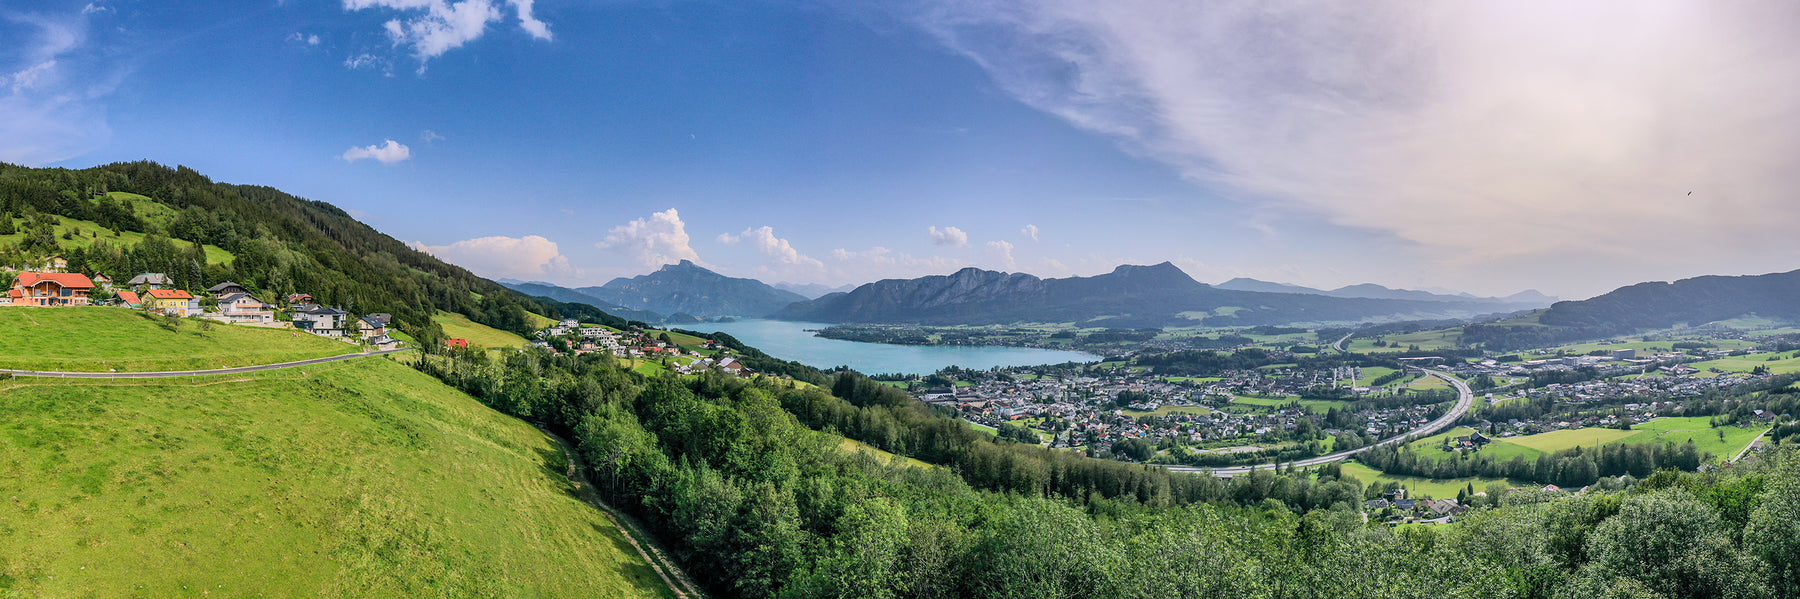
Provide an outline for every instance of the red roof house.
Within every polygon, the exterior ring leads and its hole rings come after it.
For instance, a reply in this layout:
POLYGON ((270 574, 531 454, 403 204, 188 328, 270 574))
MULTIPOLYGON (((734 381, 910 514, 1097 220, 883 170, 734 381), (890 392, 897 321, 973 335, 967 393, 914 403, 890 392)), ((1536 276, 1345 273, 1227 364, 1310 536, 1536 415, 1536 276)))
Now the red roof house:
POLYGON ((89 293, 94 286, 91 280, 79 273, 24 272, 17 275, 15 282, 8 294, 14 306, 57 306, 86 305, 90 304, 89 293))

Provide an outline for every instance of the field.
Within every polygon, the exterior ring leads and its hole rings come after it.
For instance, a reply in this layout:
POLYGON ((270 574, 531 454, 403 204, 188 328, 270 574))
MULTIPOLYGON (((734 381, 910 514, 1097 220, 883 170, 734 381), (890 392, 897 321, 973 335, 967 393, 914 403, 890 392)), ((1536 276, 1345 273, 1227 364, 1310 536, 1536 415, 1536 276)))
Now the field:
POLYGON ((470 347, 488 349, 524 347, 528 341, 516 334, 473 322, 463 315, 454 313, 439 311, 433 318, 442 328, 447 338, 462 338, 468 340, 470 347))
POLYGON ((1773 353, 1759 353, 1728 357, 1692 363, 1689 365, 1703 371, 1714 368, 1730 372, 1747 373, 1759 366, 1765 367, 1773 374, 1783 374, 1800 372, 1800 357, 1796 357, 1794 352, 1775 352, 1773 353), (1777 358, 1773 362, 1769 358, 1777 358))
POLYGON ((1173 405, 1169 406, 1160 406, 1157 410, 1151 411, 1123 410, 1124 414, 1133 418, 1146 415, 1155 416, 1163 416, 1171 414, 1180 413, 1199 415, 1208 415, 1214 411, 1210 408, 1199 406, 1184 406, 1173 405))
MULTIPOLYGON (((872 456, 881 463, 891 463, 898 456, 857 440, 845 438, 839 442, 839 448, 848 453, 866 453, 872 456)), ((908 457, 900 459, 909 467, 933 468, 938 466, 908 457)))
MULTIPOLYGON (((1700 451, 1713 453, 1715 462, 1729 460, 1757 437, 1766 427, 1710 427, 1707 417, 1669 417, 1636 425, 1630 430, 1594 427, 1560 430, 1526 436, 1494 439, 1480 453, 1502 460, 1518 455, 1531 459, 1542 453, 1550 453, 1575 447, 1593 448, 1605 444, 1631 444, 1671 442, 1680 445, 1692 440, 1700 451)), ((1412 445, 1428 457, 1440 458, 1446 455, 1421 442, 1412 445)))
POLYGON ((1450 349, 1458 347, 1462 333, 1460 328, 1450 328, 1395 335, 1385 335, 1381 337, 1388 347, 1376 347, 1374 337, 1353 337, 1346 345, 1346 350, 1355 353, 1405 352, 1410 346, 1417 345, 1421 350, 1450 349))
POLYGON ((0 596, 202 596, 347 597, 354 596, 671 597, 607 517, 583 502, 563 474, 567 463, 557 443, 530 426, 496 412, 424 375, 386 359, 370 358, 300 369, 288 369, 226 378, 133 380, 14 379, 0 384, 0 498, 0 596))
POLYGON ((0 369, 101 372, 112 370, 137 372, 220 368, 285 362, 358 352, 358 347, 339 341, 293 331, 209 323, 209 330, 202 332, 198 321, 184 318, 175 330, 166 329, 143 312, 107 307, 72 307, 50 308, 0 307, 0 369))
POLYGON ((1243 396, 1235 396, 1230 403, 1273 408, 1298 402, 1311 413, 1323 414, 1333 407, 1348 407, 1351 402, 1345 401, 1323 400, 1307 400, 1296 397, 1270 398, 1243 396))
POLYGON ((1471 484, 1476 492, 1485 491, 1489 485, 1497 483, 1510 487, 1521 486, 1537 486, 1527 483, 1493 478, 1473 477, 1450 479, 1429 479, 1418 477, 1390 475, 1353 460, 1340 461, 1342 472, 1359 480, 1366 485, 1373 485, 1386 482, 1398 482, 1409 490, 1408 496, 1417 498, 1423 495, 1429 495, 1434 498, 1455 498, 1460 490, 1471 484))
MULTIPOLYGON (((115 238, 114 231, 91 221, 79 220, 56 216, 59 223, 55 228, 57 245, 64 248, 81 247, 91 247, 95 241, 103 241, 114 246, 126 248, 134 247, 144 239, 145 234, 136 232, 120 232, 115 238), (63 239, 62 235, 66 230, 75 232, 72 239, 63 239)), ((230 262, 235 258, 230 252, 211 245, 204 245, 203 249, 208 264, 221 264, 230 262)), ((22 226, 17 232, 11 235, 0 235, 0 245, 15 245, 25 236, 22 226)), ((193 246, 191 242, 172 238, 173 246, 185 250, 193 246)), ((23 224, 23 219, 15 219, 15 224, 23 224)))

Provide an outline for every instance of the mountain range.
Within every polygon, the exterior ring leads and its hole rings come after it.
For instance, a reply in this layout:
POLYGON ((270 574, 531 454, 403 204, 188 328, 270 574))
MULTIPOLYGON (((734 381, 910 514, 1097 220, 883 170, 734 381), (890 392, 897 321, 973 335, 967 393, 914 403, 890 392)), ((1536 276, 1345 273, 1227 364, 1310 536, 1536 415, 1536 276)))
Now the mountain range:
POLYGON ((1587 300, 1558 302, 1540 315, 1539 322, 1546 325, 1590 329, 1603 334, 1615 334, 1637 330, 1666 328, 1682 324, 1693 325, 1750 316, 1790 322, 1800 321, 1800 270, 1790 272, 1743 276, 1703 276, 1669 282, 1648 282, 1627 286, 1587 300))
POLYGON ((573 292, 603 302, 635 310, 647 311, 667 315, 684 314, 706 318, 726 316, 755 317, 773 313, 794 302, 805 301, 806 297, 796 293, 775 288, 755 279, 726 277, 686 260, 676 264, 666 265, 654 272, 629 278, 617 278, 601 286, 575 288, 573 292))
POLYGON ((588 295, 575 290, 541 282, 524 282, 507 279, 496 281, 508 288, 532 297, 543 297, 566 303, 586 304, 618 317, 647 323, 658 323, 665 321, 665 316, 656 312, 633 309, 588 295))
POLYGON ((1351 285, 1328 291, 1302 286, 1240 277, 1215 285, 1221 289, 1262 292, 1310 294, 1344 298, 1394 299, 1426 301, 1463 302, 1486 302, 1503 305, 1502 309, 1512 310, 1544 307, 1556 302, 1557 298, 1545 295, 1535 290, 1528 290, 1502 297, 1479 297, 1464 293, 1448 294, 1417 290, 1394 289, 1371 283, 1351 285))
POLYGON ((1477 298, 1424 300, 1342 297, 1304 293, 1248 291, 1224 289, 1200 283, 1168 262, 1150 266, 1123 265, 1104 275, 1045 280, 1028 274, 966 268, 950 275, 884 280, 788 306, 772 316, 779 319, 841 323, 994 324, 1021 322, 1075 322, 1093 326, 1130 327, 1177 326, 1232 326, 1382 319, 1454 318, 1506 311, 1508 306, 1477 298))

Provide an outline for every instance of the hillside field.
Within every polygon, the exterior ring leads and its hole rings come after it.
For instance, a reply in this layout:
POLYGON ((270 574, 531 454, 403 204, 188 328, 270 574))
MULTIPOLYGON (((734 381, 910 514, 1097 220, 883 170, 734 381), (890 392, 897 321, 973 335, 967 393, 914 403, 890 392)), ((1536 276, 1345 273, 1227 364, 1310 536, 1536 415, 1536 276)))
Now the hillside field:
MULTIPOLYGON (((116 247, 129 248, 134 247, 146 237, 144 233, 129 231, 116 231, 93 222, 60 216, 55 216, 59 224, 54 228, 58 245, 63 248, 79 247, 84 248, 90 247, 97 241, 103 241, 116 247), (62 235, 65 231, 74 233, 71 239, 63 239, 62 235)), ((207 264, 222 264, 230 262, 235 258, 230 252, 212 245, 202 245, 207 264)), ((0 235, 0 245, 15 245, 24 238, 23 219, 14 218, 15 225, 19 225, 18 232, 10 235, 0 235)), ((192 247, 192 242, 180 239, 169 239, 175 247, 185 250, 192 247)), ((146 202, 140 206, 163 206, 152 202, 146 202)))
POLYGON ((564 476, 566 461, 558 444, 527 424, 500 414, 432 378, 385 359, 369 358, 244 376, 139 380, 11 379, 0 386, 0 507, 0 596, 49 597, 424 597, 672 597, 606 516, 582 501, 564 476))
MULTIPOLYGON (((1596 427, 1558 430, 1532 435, 1492 439, 1479 453, 1503 461, 1519 455, 1530 461, 1539 455, 1577 447, 1591 448, 1607 444, 1673 443, 1680 445, 1692 440, 1700 451, 1713 453, 1715 463, 1729 460, 1755 439, 1766 427, 1739 428, 1734 426, 1712 427, 1707 417, 1665 417, 1636 425, 1630 430, 1596 427)), ((1467 435, 1472 429, 1459 427, 1450 431, 1411 443, 1409 447, 1424 457, 1439 459, 1449 457, 1449 453, 1437 448, 1444 438, 1467 435)))
POLYGON ((285 362, 359 352, 356 345, 294 331, 211 323, 205 332, 197 319, 185 319, 172 331, 144 312, 112 307, 68 307, 50 308, 0 307, 0 369, 96 372, 110 371, 137 372, 223 368, 285 362))
POLYGON ((468 340, 471 348, 492 349, 525 347, 527 340, 514 333, 498 329, 474 322, 462 314, 438 311, 432 320, 439 324, 447 338, 462 338, 468 340))

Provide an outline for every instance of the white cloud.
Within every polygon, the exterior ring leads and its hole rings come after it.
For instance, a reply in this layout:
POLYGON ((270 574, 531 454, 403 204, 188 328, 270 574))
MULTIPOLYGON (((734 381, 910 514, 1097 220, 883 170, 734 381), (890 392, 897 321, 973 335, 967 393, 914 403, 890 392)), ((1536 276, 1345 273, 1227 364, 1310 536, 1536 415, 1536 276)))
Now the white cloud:
POLYGON ((306 41, 308 45, 317 46, 322 42, 317 34, 307 36, 306 41))
POLYGON ((423 143, 430 144, 445 139, 442 135, 438 134, 431 130, 427 129, 421 131, 420 138, 423 143))
POLYGON ((1799 6, 1781 3, 1536 2, 1497 4, 1230 2, 1023 0, 971 3, 940 0, 909 16, 944 43, 977 63, 1013 97, 1080 127, 1115 138, 1124 148, 1169 164, 1228 197, 1391 237, 1449 265, 1506 264, 1522 273, 1553 262, 1569 273, 1568 260, 1621 266, 1655 261, 1713 265, 1736 258, 1772 264, 1800 247, 1789 223, 1800 222, 1800 203, 1790 199, 1800 174, 1790 163, 1800 152, 1800 78, 1799 6))
POLYGON ((550 278, 567 279, 580 277, 580 272, 571 266, 560 252, 557 244, 541 236, 530 235, 518 238, 499 236, 484 237, 460 241, 444 246, 431 246, 415 241, 408 246, 464 268, 480 276, 488 278, 539 279, 550 278))
POLYGON ((948 226, 941 230, 935 226, 931 226, 928 231, 933 243, 937 245, 949 245, 957 247, 966 246, 968 239, 967 233, 954 226, 948 226))
POLYGON ((391 63, 386 59, 369 53, 360 53, 346 58, 343 64, 347 69, 356 70, 366 68, 379 70, 388 76, 392 75, 391 63))
POLYGON ((111 137, 103 100, 115 90, 125 73, 112 63, 101 61, 87 44, 88 16, 108 9, 92 5, 76 13, 58 15, 0 12, 0 18, 25 27, 8 31, 21 34, 7 39, 8 51, 0 53, 0 161, 36 166, 76 157, 102 145, 111 137))
POLYGON ((108 12, 112 12, 114 9, 94 3, 89 3, 84 6, 81 12, 84 15, 108 12))
POLYGON ((344 161, 353 162, 363 159, 373 159, 384 164, 390 165, 410 159, 411 155, 408 147, 391 139, 386 139, 382 145, 372 145, 364 147, 352 147, 340 156, 344 161))
POLYGON ((1014 246, 1011 242, 1003 241, 991 241, 986 243, 988 250, 997 256, 998 261, 1004 269, 1009 271, 1016 270, 1017 266, 1013 254, 1014 246))
POLYGON ((770 225, 754 228, 748 228, 739 235, 722 234, 716 239, 721 243, 733 245, 746 240, 750 241, 762 255, 778 265, 804 271, 823 271, 823 263, 818 260, 802 254, 792 247, 789 241, 775 236, 770 225))
POLYGON ((604 240, 597 247, 622 254, 645 266, 652 267, 675 263, 683 259, 701 263, 697 253, 690 247, 690 239, 676 209, 672 208, 665 211, 653 213, 649 219, 635 219, 626 224, 611 229, 604 240))
POLYGON ((1039 228, 1033 224, 1026 224, 1020 232, 1034 242, 1039 241, 1039 228))
POLYGON ((876 246, 864 251, 853 251, 841 248, 832 250, 830 254, 832 279, 845 282, 866 282, 878 278, 911 278, 929 275, 947 274, 963 267, 964 263, 960 260, 939 256, 917 257, 901 252, 897 252, 884 247, 876 246))
MULTIPOLYGON (((505 20, 500 5, 491 0, 343 0, 345 10, 385 9, 407 13, 411 16, 387 20, 383 26, 390 40, 397 46, 409 47, 414 57, 420 60, 422 69, 425 62, 479 38, 486 33, 488 24, 505 20)), ((552 37, 547 24, 533 16, 533 0, 505 0, 513 8, 521 29, 536 39, 548 40, 552 37)))

